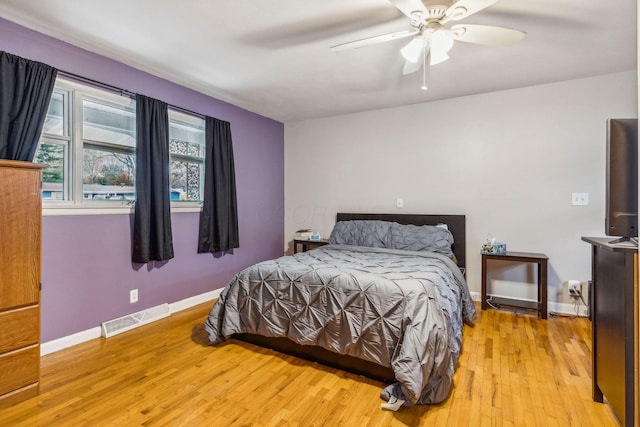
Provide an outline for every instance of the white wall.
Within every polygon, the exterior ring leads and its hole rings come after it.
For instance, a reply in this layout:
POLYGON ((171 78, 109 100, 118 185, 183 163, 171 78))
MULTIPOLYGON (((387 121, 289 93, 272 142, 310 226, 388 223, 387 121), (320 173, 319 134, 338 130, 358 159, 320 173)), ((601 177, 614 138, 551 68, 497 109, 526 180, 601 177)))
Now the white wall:
MULTIPOLYGON (((580 240, 581 236, 601 236, 604 232, 605 119, 612 117, 637 117, 637 80, 635 71, 368 112, 285 124, 285 238, 292 237, 297 228, 310 227, 324 235, 330 234, 337 212, 455 213, 467 215, 467 280, 472 291, 480 292, 480 246, 490 232, 506 244, 509 250, 546 253, 549 257, 549 301, 568 302, 564 288, 568 279, 590 280, 590 246, 580 240), (589 192, 589 206, 571 206, 571 192, 589 192), (395 208, 398 197, 404 198, 404 210, 395 208)), ((535 287, 529 285, 535 278, 532 266, 492 264, 493 293, 535 300, 535 287)))

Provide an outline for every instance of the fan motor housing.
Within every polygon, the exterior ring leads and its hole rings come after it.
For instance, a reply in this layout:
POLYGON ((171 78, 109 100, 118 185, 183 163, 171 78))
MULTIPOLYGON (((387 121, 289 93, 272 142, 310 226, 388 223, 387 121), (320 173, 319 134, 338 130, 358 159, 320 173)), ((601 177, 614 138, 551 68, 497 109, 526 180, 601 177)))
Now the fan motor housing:
POLYGON ((443 18, 448 8, 448 7, 441 5, 434 5, 432 6, 428 6, 427 11, 428 11, 428 15, 426 18, 427 21, 434 20, 439 20, 443 18))

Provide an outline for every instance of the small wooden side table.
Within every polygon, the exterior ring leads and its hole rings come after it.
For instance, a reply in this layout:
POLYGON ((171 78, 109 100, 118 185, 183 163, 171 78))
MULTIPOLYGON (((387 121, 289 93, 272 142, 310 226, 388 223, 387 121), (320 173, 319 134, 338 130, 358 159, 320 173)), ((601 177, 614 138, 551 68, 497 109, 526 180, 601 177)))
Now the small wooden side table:
POLYGON ((538 308, 542 319, 547 319, 547 284, 548 258, 545 254, 507 251, 506 254, 482 254, 482 277, 481 300, 481 307, 483 311, 489 307, 487 300, 487 260, 498 260, 514 262, 529 263, 533 263, 537 264, 538 308))
POLYGON ((295 254, 299 252, 305 252, 312 249, 328 244, 328 240, 324 239, 318 240, 298 239, 294 239, 293 250, 295 254))

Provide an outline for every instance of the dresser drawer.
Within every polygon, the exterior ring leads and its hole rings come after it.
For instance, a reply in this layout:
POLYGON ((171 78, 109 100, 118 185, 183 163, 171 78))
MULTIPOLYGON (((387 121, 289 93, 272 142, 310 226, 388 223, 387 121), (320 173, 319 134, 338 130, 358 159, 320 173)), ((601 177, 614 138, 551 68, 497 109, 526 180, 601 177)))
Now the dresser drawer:
POLYGON ((39 379, 40 350, 39 345, 34 345, 21 350, 0 355, 0 378, 3 378, 0 382, 0 395, 4 394, 31 384, 38 383, 39 379))
POLYGON ((39 339, 39 306, 32 306, 15 310, 0 313, 0 355, 4 353, 37 343, 39 339))

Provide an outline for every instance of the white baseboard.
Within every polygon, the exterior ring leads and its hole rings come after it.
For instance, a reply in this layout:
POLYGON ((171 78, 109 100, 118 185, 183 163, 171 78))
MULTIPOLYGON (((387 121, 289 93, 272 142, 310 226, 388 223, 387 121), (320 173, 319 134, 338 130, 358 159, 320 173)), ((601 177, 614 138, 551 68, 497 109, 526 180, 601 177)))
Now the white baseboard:
MULTIPOLYGON (((556 313, 566 315, 576 315, 576 310, 573 304, 554 302, 548 302, 548 313, 556 313)), ((588 307, 579 303, 578 308, 578 317, 588 317, 588 307)), ((481 301, 481 292, 470 292, 473 301, 481 301)), ((515 300, 518 298, 514 298, 508 297, 515 300)), ((528 300, 521 300, 524 301, 530 301, 528 300)))
POLYGON ((101 336, 101 327, 98 326, 93 328, 54 340, 41 344, 40 349, 40 355, 42 356, 53 353, 78 344, 102 337, 101 336))
POLYGON ((571 315, 581 317, 588 317, 588 307, 584 305, 580 304, 576 307, 578 312, 576 315, 576 308, 573 304, 553 302, 548 302, 548 311, 551 313, 556 313, 566 315, 571 315))
POLYGON ((219 297, 223 289, 224 288, 220 288, 215 290, 191 297, 169 304, 170 312, 174 313, 190 308, 199 304, 211 301, 219 297))
MULTIPOLYGON (((90 329, 57 339, 40 344, 40 350, 41 357, 94 339, 101 338, 101 327, 97 326, 90 329)), ((175 313, 205 302, 211 301, 219 297, 220 293, 222 292, 222 288, 191 297, 169 304, 170 312, 175 313)))

